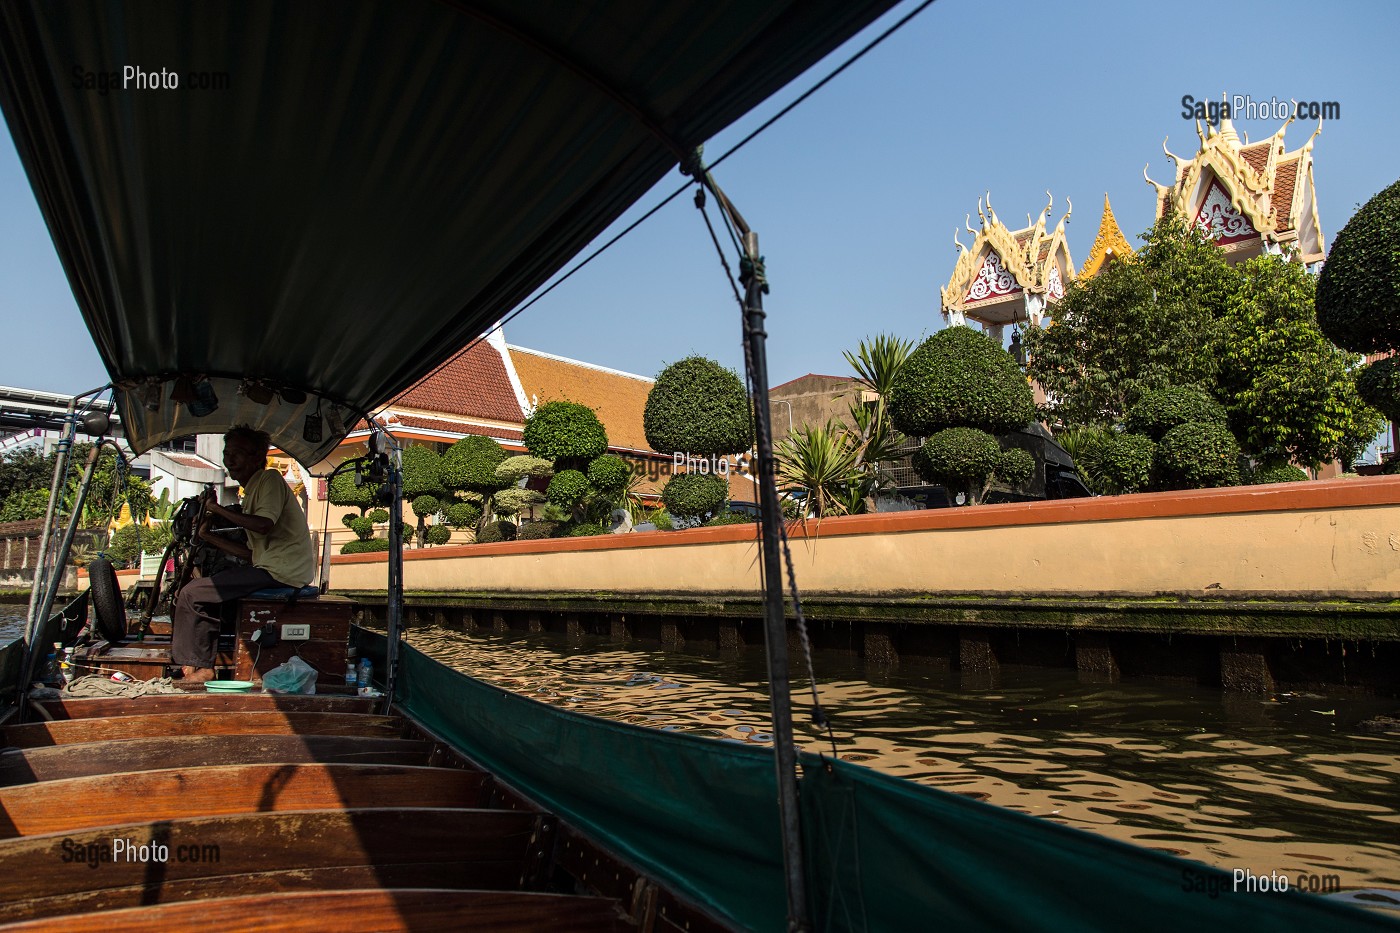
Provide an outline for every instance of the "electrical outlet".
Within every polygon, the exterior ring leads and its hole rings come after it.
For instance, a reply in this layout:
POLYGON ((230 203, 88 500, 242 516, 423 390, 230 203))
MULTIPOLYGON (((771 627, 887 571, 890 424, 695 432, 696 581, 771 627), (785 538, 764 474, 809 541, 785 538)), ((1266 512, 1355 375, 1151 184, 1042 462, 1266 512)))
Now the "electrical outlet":
POLYGON ((309 640, 310 634, 310 624, 283 624, 282 629, 281 636, 283 640, 309 640))

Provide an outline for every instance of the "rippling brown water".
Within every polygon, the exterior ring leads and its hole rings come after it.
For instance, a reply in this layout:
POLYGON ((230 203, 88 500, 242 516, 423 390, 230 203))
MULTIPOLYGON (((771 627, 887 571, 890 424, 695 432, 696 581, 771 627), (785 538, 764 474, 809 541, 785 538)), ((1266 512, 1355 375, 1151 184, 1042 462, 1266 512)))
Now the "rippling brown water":
MULTIPOLYGON (((816 660, 820 696, 831 718, 837 750, 843 758, 916 781, 1152 848, 1232 869, 1338 875, 1343 888, 1400 887, 1400 735, 1367 733, 1361 721, 1400 710, 1395 701, 1311 695, 1240 698, 1205 688, 1155 684, 1082 685, 1073 671, 1004 671, 992 687, 965 688, 958 674, 905 665, 886 673, 867 671, 857 659, 827 653, 816 660)), ((536 699, 598 716, 734 742, 771 742, 762 654, 757 651, 726 657, 664 652, 588 639, 576 645, 554 635, 473 636, 427 627, 410 633, 412 645, 464 672, 536 699)), ((830 751, 830 745, 806 717, 810 694, 803 692, 799 734, 809 751, 830 751)))

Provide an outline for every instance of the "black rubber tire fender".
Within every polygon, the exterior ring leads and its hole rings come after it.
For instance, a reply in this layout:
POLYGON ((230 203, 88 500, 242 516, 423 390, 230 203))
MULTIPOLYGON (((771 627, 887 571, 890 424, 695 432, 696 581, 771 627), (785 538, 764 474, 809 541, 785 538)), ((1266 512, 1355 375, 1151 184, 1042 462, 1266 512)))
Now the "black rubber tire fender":
POLYGON ((127 617, 114 567, 108 559, 100 557, 91 562, 88 567, 92 607, 97 631, 109 642, 120 642, 125 638, 127 630, 127 617))

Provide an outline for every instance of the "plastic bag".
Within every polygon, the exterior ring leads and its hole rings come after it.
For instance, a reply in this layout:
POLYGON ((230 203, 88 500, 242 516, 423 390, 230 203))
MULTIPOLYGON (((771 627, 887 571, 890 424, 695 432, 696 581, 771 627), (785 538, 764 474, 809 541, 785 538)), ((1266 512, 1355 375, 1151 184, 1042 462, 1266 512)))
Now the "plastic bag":
POLYGON ((298 656, 292 658, 263 675, 262 682, 264 690, 274 693, 303 694, 314 694, 317 672, 314 668, 298 656))

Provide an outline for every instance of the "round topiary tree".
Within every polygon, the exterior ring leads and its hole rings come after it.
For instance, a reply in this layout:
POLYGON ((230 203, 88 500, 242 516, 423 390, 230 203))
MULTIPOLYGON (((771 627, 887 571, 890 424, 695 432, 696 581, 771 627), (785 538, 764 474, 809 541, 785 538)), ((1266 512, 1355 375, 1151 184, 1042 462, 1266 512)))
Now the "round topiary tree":
POLYGON ((1400 423, 1400 365, 1395 357, 1385 357, 1375 361, 1357 373, 1355 380, 1358 393, 1366 403, 1377 410, 1388 420, 1400 423))
POLYGON ((1125 424, 1129 434, 1144 435, 1158 442, 1167 432, 1179 425, 1190 423, 1225 425, 1227 421, 1226 409, 1203 389, 1197 386, 1167 387, 1146 393, 1128 411, 1125 424))
POLYGON ((377 508, 368 512, 366 516, 372 523, 379 524, 388 522, 390 516, 388 510, 381 508, 377 508))
POLYGON ((553 401, 541 405, 526 420, 523 433, 524 444, 533 457, 557 461, 563 459, 591 460, 607 451, 608 441, 605 429, 592 409, 580 404, 563 401, 553 401))
POLYGON ((427 529, 423 539, 427 545, 434 546, 446 544, 451 540, 452 533, 446 525, 436 524, 427 529))
POLYGON ((594 459, 588 466, 587 479, 594 488, 606 496, 614 497, 626 489, 632 471, 627 461, 617 455, 605 454, 594 459))
POLYGON ((1003 452, 995 437, 979 429, 968 427, 954 427, 941 430, 931 435, 912 456, 913 466, 927 482, 947 486, 949 490, 966 494, 968 504, 974 504, 1002 461, 1003 452))
POLYGON ((1034 477, 1036 464, 1034 456, 1029 452, 1021 448, 1012 447, 1003 451, 994 474, 999 481, 1010 487, 1020 487, 1034 477))
POLYGON ((444 522, 448 527, 461 529, 473 527, 480 520, 482 513, 481 507, 473 503, 462 501, 456 501, 447 504, 442 507, 444 522))
POLYGON ((1224 425, 1212 424, 1186 423, 1173 428, 1165 434, 1157 448, 1154 467, 1158 482, 1163 488, 1188 489, 1237 485, 1239 481, 1239 465, 1240 449, 1234 436, 1224 425))
POLYGON ((571 509, 580 502, 589 491, 589 484, 587 476, 578 470, 564 470, 553 477, 548 485, 545 495, 549 502, 564 509, 571 509))
POLYGON ((1292 464, 1262 465, 1249 476, 1249 485, 1256 485, 1308 481, 1310 478, 1304 470, 1292 464))
POLYGON ((526 478, 541 478, 550 476, 555 472, 552 461, 528 455, 510 456, 496 467, 496 477, 503 482, 513 485, 526 478))
POLYGON ((928 338, 910 355, 895 380, 890 393, 889 410, 895 427, 907 435, 927 438, 944 429, 955 427, 975 428, 992 435, 1023 428, 1035 418, 1034 396, 1026 379, 1013 357, 988 336, 964 326, 950 326, 928 338))
POLYGON ((512 487, 497 493, 494 499, 494 510, 498 515, 507 516, 515 515, 526 508, 543 503, 545 499, 544 495, 535 490, 512 487))
POLYGON ((478 543, 494 543, 509 540, 516 538, 517 526, 513 523, 506 521, 494 521, 486 524, 476 538, 478 543))
POLYGON ((749 398, 742 382, 736 374, 712 360, 697 356, 684 359, 665 368, 658 376, 648 395, 643 420, 645 435, 652 448, 663 453, 682 452, 701 457, 741 453, 753 444, 753 425, 749 398))
POLYGON ((367 517, 362 516, 353 520, 349 526, 359 540, 370 540, 374 535, 374 524, 372 520, 367 517))
POLYGON ((438 474, 441 485, 452 490, 467 490, 483 494, 489 494, 512 484, 496 477, 496 469, 507 457, 505 450, 494 439, 478 436, 467 436, 457 441, 442 455, 439 465, 438 474))
POLYGON ((377 505, 378 487, 367 482, 362 485, 356 485, 354 471, 347 471, 334 476, 329 483, 328 498, 332 505, 357 508, 361 516, 370 508, 377 505))
POLYGON ((445 490, 440 475, 441 456, 430 447, 420 444, 412 444, 402 451, 401 460, 403 484, 403 497, 410 501, 425 495, 441 498, 445 490))
POLYGON ((691 473, 676 475, 667 483, 662 492, 662 500, 671 516, 686 518, 698 518, 718 512, 728 498, 728 484, 723 478, 708 474, 691 473))
POLYGON ((1400 180, 1370 199, 1337 234, 1317 283, 1315 302, 1318 323, 1324 334, 1340 347, 1354 352, 1367 353, 1400 349, 1400 239, 1400 180))
POLYGON ((417 519, 417 534, 420 542, 425 540, 426 522, 427 518, 438 513, 441 508, 441 502, 436 496, 428 494, 420 494, 411 501, 411 508, 417 519))
POLYGON ((1156 453, 1156 444, 1148 436, 1136 434, 1124 434, 1104 440, 1096 447, 1093 458, 1096 475, 1109 493, 1130 493, 1150 488, 1153 466, 1156 453))

